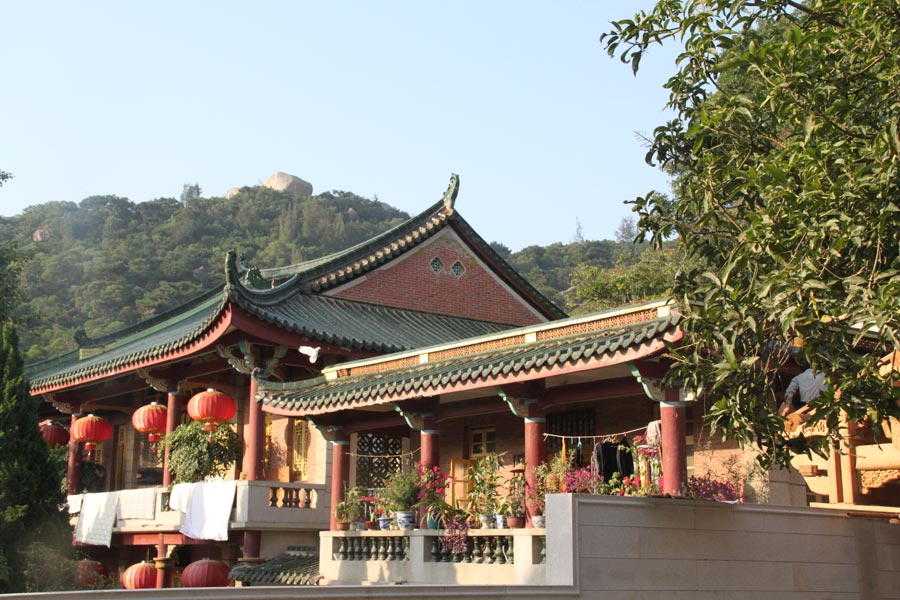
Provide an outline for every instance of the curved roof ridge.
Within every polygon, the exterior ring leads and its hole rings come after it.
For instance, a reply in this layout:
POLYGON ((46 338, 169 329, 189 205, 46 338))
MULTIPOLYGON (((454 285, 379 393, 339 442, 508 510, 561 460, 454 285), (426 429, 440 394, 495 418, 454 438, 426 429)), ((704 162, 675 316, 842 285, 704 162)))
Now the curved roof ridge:
MULTIPOLYGON (((367 256, 392 245, 399 239, 412 235, 423 226, 427 228, 429 221, 436 230, 442 228, 444 219, 454 213, 454 207, 459 188, 459 178, 457 174, 452 174, 449 186, 440 200, 423 211, 400 224, 374 237, 349 248, 318 258, 291 265, 255 270, 262 279, 269 279, 296 275, 306 282, 328 273, 342 266, 364 260, 367 256)), ((291 285, 295 281, 293 278, 280 285, 291 285)))
POLYGON ((223 294, 222 286, 220 286, 206 291, 194 297, 179 305, 119 330, 94 338, 88 337, 83 329, 78 329, 75 334, 75 341, 79 348, 96 348, 120 341, 139 333, 144 333, 176 316, 180 316, 205 305, 212 299, 223 294))

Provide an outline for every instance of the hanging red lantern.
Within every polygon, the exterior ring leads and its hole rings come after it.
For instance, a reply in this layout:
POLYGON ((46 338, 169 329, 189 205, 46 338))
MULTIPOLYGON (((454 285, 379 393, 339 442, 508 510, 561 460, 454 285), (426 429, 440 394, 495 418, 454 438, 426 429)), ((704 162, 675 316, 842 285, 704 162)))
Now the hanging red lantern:
POLYGON ((161 435, 166 432, 167 416, 167 408, 155 402, 151 402, 151 404, 143 406, 136 410, 132 417, 132 423, 134 428, 141 433, 147 433, 151 452, 156 453, 158 444, 161 439, 161 435))
POLYGON ((157 574, 157 570, 152 562, 148 562, 144 561, 130 566, 124 572, 121 578, 124 589, 147 589, 156 588, 157 574))
POLYGON ((181 577, 181 582, 184 587, 223 587, 228 586, 230 582, 229 576, 230 567, 225 563, 220 561, 208 559, 203 559, 190 563, 183 571, 181 577))
POLYGON ((88 559, 83 559, 76 564, 76 581, 81 585, 88 588, 95 588, 99 586, 103 580, 107 579, 110 574, 107 569, 101 562, 88 559))
POLYGON ((50 420, 44 420, 39 425, 42 436, 46 443, 52 448, 60 446, 67 445, 69 441, 69 432, 62 426, 50 420))
POLYGON ((215 431, 220 423, 228 421, 236 415, 237 408, 233 399, 227 395, 214 389, 210 389, 196 394, 189 401, 187 407, 188 413, 192 420, 203 422, 207 431, 215 431))
POLYGON ((92 460, 94 451, 98 443, 104 442, 108 440, 112 437, 113 429, 111 424, 106 419, 90 414, 77 420, 76 420, 71 429, 72 438, 79 442, 84 443, 84 447, 87 452, 87 460, 92 460))

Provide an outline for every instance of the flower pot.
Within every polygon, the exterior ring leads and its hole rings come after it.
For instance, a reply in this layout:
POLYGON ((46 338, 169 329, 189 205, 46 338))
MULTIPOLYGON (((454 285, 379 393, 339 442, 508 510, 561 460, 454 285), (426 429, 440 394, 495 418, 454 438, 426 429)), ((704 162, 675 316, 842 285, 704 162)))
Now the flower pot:
POLYGON ((427 528, 433 530, 440 529, 441 524, 440 521, 441 521, 439 517, 437 518, 431 516, 427 516, 426 520, 426 524, 427 528))
POLYGON ((340 531, 345 531, 349 530, 350 526, 350 523, 343 522, 339 522, 335 524, 335 530, 340 531))
POLYGON ((525 516, 506 516, 506 524, 508 528, 520 528, 524 527, 525 523, 525 516))
POLYGON ((532 515, 531 518, 532 526, 536 528, 544 528, 546 524, 546 519, 545 515, 532 515))
POLYGON ((506 519, 507 519, 506 515, 500 514, 494 514, 495 525, 497 529, 505 529, 507 526, 506 519))
POLYGON ((350 524, 351 525, 350 530, 353 531, 361 531, 365 530, 365 523, 361 521, 355 521, 350 524))
POLYGON ((379 530, 386 530, 390 529, 393 518, 391 517, 379 517, 377 520, 379 530))
POLYGON ((378 530, 379 526, 378 522, 373 520, 374 521, 366 521, 365 523, 367 531, 368 530, 378 530))
POLYGON ((479 519, 482 529, 490 529, 495 527, 495 521, 493 515, 485 514, 481 514, 483 515, 479 515, 479 519))
POLYGON ((411 530, 415 528, 416 519, 414 511, 395 511, 395 517, 398 528, 402 530, 411 530))

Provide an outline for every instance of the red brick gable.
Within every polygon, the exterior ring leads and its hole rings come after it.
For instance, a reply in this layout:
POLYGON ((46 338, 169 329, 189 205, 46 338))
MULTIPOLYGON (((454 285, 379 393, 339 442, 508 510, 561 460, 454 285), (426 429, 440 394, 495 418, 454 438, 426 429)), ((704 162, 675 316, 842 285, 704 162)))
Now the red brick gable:
POLYGON ((327 295, 407 309, 427 311, 468 318, 518 325, 529 325, 547 321, 538 312, 500 280, 461 240, 453 231, 448 229, 405 255, 347 284, 328 291, 327 295))

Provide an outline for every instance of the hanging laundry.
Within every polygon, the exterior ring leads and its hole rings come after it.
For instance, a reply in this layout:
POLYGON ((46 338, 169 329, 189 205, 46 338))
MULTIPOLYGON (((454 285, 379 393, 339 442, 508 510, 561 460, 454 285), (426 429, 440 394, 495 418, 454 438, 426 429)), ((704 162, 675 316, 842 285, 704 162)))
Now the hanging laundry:
POLYGON ((661 433, 661 420, 656 420, 648 423, 646 430, 646 443, 651 446, 660 446, 662 442, 661 433))

